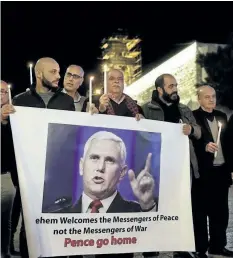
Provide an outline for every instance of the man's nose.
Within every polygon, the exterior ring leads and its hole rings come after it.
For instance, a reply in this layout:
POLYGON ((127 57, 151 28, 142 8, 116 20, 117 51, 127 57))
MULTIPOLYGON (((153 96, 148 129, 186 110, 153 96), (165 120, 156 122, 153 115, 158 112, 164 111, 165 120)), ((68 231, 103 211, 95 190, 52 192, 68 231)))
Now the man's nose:
POLYGON ((100 159, 98 163, 98 171, 104 173, 105 167, 105 160, 104 159, 100 159))
POLYGON ((61 77, 59 73, 58 72, 57 76, 58 81, 61 77))

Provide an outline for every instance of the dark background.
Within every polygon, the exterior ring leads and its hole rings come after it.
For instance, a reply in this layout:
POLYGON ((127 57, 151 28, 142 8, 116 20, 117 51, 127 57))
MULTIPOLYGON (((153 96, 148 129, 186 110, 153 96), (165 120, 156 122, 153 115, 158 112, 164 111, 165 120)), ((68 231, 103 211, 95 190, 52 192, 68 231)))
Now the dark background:
POLYGON ((117 2, 33 2, 2 2, 2 53, 1 57, 2 69, 2 79, 12 83, 14 87, 13 94, 23 91, 29 86, 29 71, 27 67, 28 61, 36 62, 39 58, 47 56, 52 57, 60 64, 62 75, 67 66, 74 63, 83 66, 87 76, 95 70, 98 62, 97 58, 102 55, 99 48, 102 38, 109 36, 119 28, 127 29, 129 34, 141 36, 142 40, 143 65, 145 70, 147 65, 160 59, 179 47, 184 47, 193 40, 209 43, 226 43, 233 26, 232 12, 233 8, 232 2, 117 2))
MULTIPOLYGON (((80 160, 83 156, 84 147, 88 139, 95 133, 99 131, 106 131, 114 133, 124 141, 127 153, 126 162, 128 169, 133 169, 136 175, 145 167, 145 163, 148 153, 152 153, 151 172, 155 180, 155 188, 154 195, 156 199, 159 199, 160 171, 161 143, 161 133, 154 133, 119 129, 94 127, 62 124, 56 124, 50 123, 48 129, 47 147, 46 156, 45 175, 43 201, 43 211, 52 206, 55 200, 62 197, 69 199, 71 199, 73 204, 79 199, 83 191, 83 180, 79 173, 79 164, 80 160)), ((133 194, 127 173, 118 186, 118 190, 125 199, 138 201, 133 194)))

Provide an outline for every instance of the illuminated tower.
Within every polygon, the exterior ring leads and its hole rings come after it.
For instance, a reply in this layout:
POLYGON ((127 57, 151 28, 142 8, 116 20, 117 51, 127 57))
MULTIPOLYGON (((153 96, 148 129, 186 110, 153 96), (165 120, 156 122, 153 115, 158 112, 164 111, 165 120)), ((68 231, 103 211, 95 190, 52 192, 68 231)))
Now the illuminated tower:
POLYGON ((131 84, 139 78, 142 72, 142 64, 140 42, 142 41, 137 37, 133 38, 129 38, 129 36, 121 30, 118 30, 118 32, 107 38, 103 38, 101 47, 102 51, 102 62, 101 67, 103 72, 104 63, 110 68, 120 69, 124 72, 125 82, 126 86, 131 84))

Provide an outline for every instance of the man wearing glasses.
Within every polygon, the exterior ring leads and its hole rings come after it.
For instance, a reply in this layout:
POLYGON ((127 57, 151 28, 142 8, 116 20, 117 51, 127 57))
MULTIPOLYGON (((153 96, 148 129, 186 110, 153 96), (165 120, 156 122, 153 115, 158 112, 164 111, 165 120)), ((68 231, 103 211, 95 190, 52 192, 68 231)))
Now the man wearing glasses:
POLYGON ((81 111, 83 106, 83 104, 86 98, 78 93, 78 90, 82 84, 84 79, 84 72, 82 68, 82 67, 75 65, 70 65, 67 69, 64 77, 64 81, 63 84, 64 84, 64 88, 63 92, 67 93, 70 96, 74 99, 74 103, 76 111, 81 111))

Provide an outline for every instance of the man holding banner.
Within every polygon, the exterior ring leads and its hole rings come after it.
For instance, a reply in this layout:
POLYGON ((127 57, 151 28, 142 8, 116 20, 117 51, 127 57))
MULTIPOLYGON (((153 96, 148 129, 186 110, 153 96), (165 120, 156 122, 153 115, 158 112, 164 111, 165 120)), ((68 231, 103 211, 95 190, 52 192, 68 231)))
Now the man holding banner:
MULTIPOLYGON (((196 156, 192 142, 192 139, 200 139, 201 135, 201 129, 197 124, 191 110, 186 106, 180 103, 180 99, 176 89, 178 85, 176 80, 173 75, 169 74, 162 74, 155 80, 155 84, 156 90, 153 91, 152 98, 150 102, 146 103, 143 107, 144 114, 146 119, 165 121, 171 123, 183 123, 183 133, 189 137, 190 157, 191 177, 190 175, 191 181, 199 178, 198 164, 196 156)), ((175 252, 173 257, 185 257, 190 254, 184 254, 179 252, 175 252)))
MULTIPOLYGON (((138 108, 137 104, 132 98, 127 95, 123 93, 124 89, 124 75, 122 71, 117 69, 112 69, 108 72, 107 77, 107 92, 103 92, 105 93, 98 99, 95 99, 95 107, 99 108, 99 113, 102 114, 122 116, 130 117, 134 117, 138 120, 140 120, 141 115, 138 108)), ((86 108, 89 100, 87 99, 84 103, 82 111, 86 113, 86 108)))
MULTIPOLYGON (((60 79, 60 68, 58 64, 54 59, 50 58, 42 58, 38 60, 35 67, 36 85, 31 87, 30 90, 20 94, 12 100, 12 104, 16 106, 22 106, 53 109, 67 110, 74 111, 75 109, 73 101, 71 97, 66 94, 61 92, 63 90, 58 87, 58 83, 60 79)), ((20 250, 22 257, 26 258, 28 257, 28 253, 26 241, 26 237, 25 230, 23 225, 21 229, 20 236, 20 250)), ((3 119, 8 119, 9 115, 15 112, 14 106, 7 104, 2 107, 1 112, 3 119)))
MULTIPOLYGON (((99 108, 99 114, 115 115, 120 116, 135 117, 137 121, 144 116, 142 110, 132 98, 127 95, 123 93, 124 89, 124 75, 122 71, 118 69, 111 69, 107 74, 107 82, 105 82, 107 85, 107 93, 105 88, 104 94, 100 98, 100 99, 95 101, 95 106, 99 108)), ((156 256, 159 254, 157 253, 144 253, 144 257, 156 256)), ((82 111, 86 111, 86 107, 88 100, 87 100, 83 107, 82 111)))

